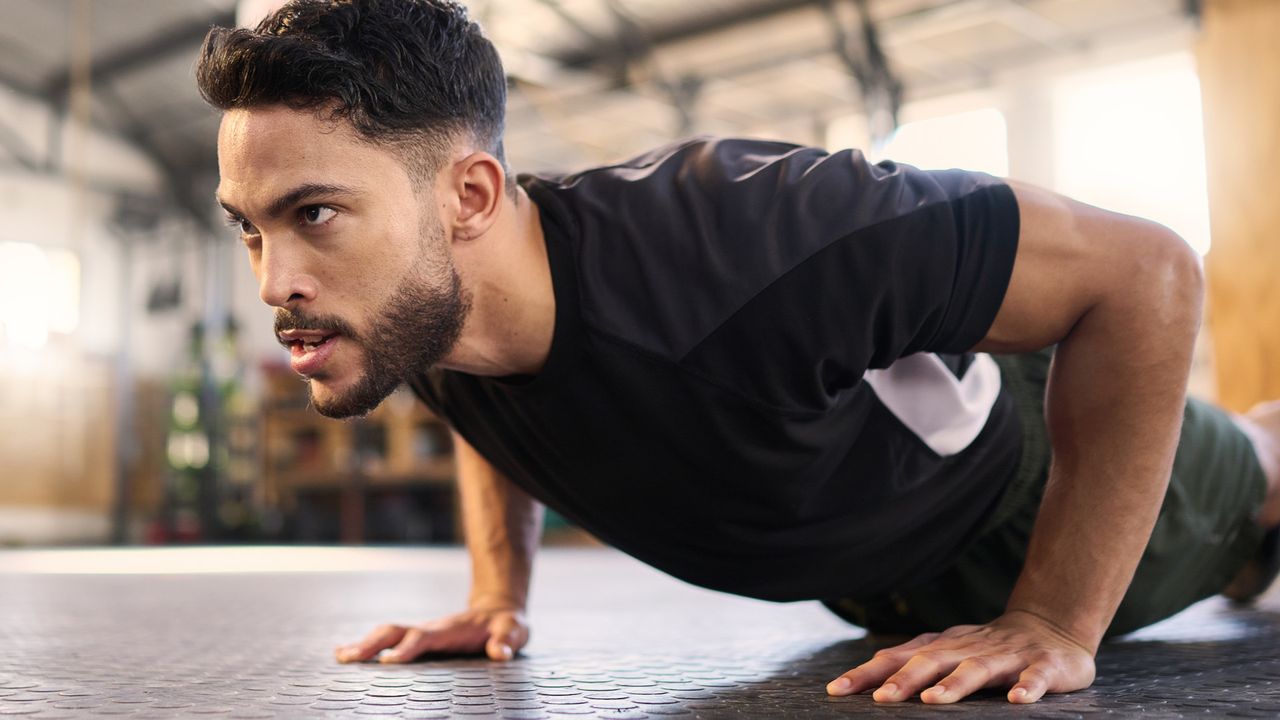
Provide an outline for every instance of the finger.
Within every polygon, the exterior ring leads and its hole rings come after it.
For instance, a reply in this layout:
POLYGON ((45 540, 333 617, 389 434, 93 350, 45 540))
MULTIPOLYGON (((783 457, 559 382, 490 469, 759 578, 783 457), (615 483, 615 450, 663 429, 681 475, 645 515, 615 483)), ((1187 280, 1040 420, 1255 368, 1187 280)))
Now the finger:
POLYGON ((873 698, 879 702, 898 702, 906 699, 937 682, 941 678, 953 671, 959 663, 959 658, 939 653, 932 653, 928 655, 915 655, 904 665, 887 679, 882 686, 873 693, 873 698))
POLYGON ((827 691, 830 695, 837 696, 848 695, 862 692, 870 688, 879 686, 891 675, 902 667, 904 663, 903 659, 892 654, 879 654, 871 660, 845 673, 828 684, 827 691))
POLYGON ((392 646, 401 641, 408 629, 404 626, 387 624, 379 626, 359 642, 337 648, 336 655, 340 663, 364 661, 386 648, 392 646))
POLYGON ((1013 703, 1033 703, 1039 700, 1049 689, 1055 674, 1051 666, 1043 662, 1032 664, 1019 675, 1018 680, 1008 694, 1008 700, 1013 703))
POLYGON ((410 628, 399 643, 379 657, 379 662, 386 663, 395 663, 410 662, 425 652, 438 647, 437 634, 425 631, 419 628, 410 628))
POLYGON ((521 629, 514 616, 504 613, 495 618, 490 624, 490 634, 486 646, 486 653, 489 658, 496 661, 507 661, 512 659, 516 651, 525 644, 525 638, 521 638, 521 629))
POLYGON ((1024 662, 1014 655, 1000 655, 998 656, 981 656, 968 658, 961 662, 952 673, 921 693, 921 701, 932 704, 954 703, 980 689, 996 685, 1006 686, 1015 679, 1024 662))
POLYGON ((828 684, 826 689, 830 695, 839 696, 860 693, 870 688, 879 686, 910 659, 912 651, 937 639, 939 633, 926 633, 904 643, 879 650, 874 654, 872 659, 845 673, 828 684))

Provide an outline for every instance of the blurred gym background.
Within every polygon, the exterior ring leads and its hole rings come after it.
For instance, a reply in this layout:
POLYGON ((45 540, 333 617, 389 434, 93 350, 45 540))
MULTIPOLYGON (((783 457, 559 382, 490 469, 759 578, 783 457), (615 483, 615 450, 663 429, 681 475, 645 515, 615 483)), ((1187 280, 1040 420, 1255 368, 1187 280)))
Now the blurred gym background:
MULTIPOLYGON (((0 0, 0 546, 214 543, 455 543, 459 535, 448 429, 406 393, 398 393, 368 418, 342 424, 308 411, 304 386, 289 369, 245 258, 214 203, 216 115, 198 98, 193 79, 194 55, 209 26, 253 22, 271 2, 223 0, 0 0)), ((1277 180, 1280 172, 1280 0, 471 0, 467 4, 502 52, 510 80, 507 150, 515 171, 566 170, 617 159, 688 134, 750 135, 841 148, 930 168, 965 167, 1030 181, 1108 208, 1150 217, 1171 226, 1206 257, 1213 286, 1192 391, 1238 410, 1280 393, 1280 313, 1277 180)), ((548 541, 591 542, 549 512, 548 541)))

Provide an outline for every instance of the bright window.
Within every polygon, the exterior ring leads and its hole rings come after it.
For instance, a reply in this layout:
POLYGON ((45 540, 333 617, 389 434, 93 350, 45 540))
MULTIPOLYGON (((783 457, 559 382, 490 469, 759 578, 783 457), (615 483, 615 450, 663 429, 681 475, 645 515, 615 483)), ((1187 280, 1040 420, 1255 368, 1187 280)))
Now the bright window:
POLYGON ((1054 90, 1054 160, 1057 190, 1087 203, 1154 220, 1175 230, 1203 255, 1210 249, 1209 220, 1200 90, 1192 57, 1187 52, 1073 75, 1060 82, 1054 90))
MULTIPOLYGON (((866 127, 865 119, 857 115, 838 118, 829 123, 826 141, 827 147, 833 149, 852 147, 861 148, 873 162, 888 159, 926 169, 942 169, 957 168, 987 172, 1001 177, 1008 174, 1007 126, 1004 115, 994 107, 962 112, 941 114, 902 124, 882 148, 873 148, 866 127)), ((903 113, 908 116, 921 110, 919 105, 905 107, 903 113)))
POLYGON ((37 349, 45 345, 51 332, 70 334, 75 331, 79 322, 80 270, 78 258, 70 251, 44 248, 30 243, 0 242, 0 344, 37 349))
POLYGON ((926 169, 942 169, 957 168, 985 172, 998 176, 1007 176, 1009 167, 1006 123, 1004 115, 997 109, 987 108, 910 122, 901 125, 883 149, 871 155, 873 160, 888 159, 926 169))

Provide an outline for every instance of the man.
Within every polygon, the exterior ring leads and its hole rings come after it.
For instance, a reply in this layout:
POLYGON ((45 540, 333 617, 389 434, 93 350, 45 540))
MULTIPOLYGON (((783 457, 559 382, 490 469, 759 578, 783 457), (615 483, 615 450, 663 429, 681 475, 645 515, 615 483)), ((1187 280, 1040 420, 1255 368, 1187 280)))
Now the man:
POLYGON ((467 611, 417 626, 386 625, 336 653, 340 661, 406 662, 434 651, 483 652, 507 660, 530 638, 524 611, 543 505, 548 503, 613 545, 682 579, 712 588, 778 601, 814 599, 875 632, 931 631, 882 652, 827 686, 836 695, 873 689, 877 701, 954 702, 983 687, 1008 688, 1012 703, 1089 686, 1102 637, 1152 622, 1225 588, 1239 600, 1258 595, 1273 575, 1263 531, 1280 523, 1280 410, 1269 406, 1247 421, 1183 399, 1204 284, 1198 259, 1176 235, 1155 224, 1082 205, 1043 190, 978 174, 867 164, 860 155, 758 141, 697 139, 679 142, 617 165, 561 176, 510 178, 501 152, 505 83, 498 55, 461 8, 444 0, 296 0, 251 30, 213 29, 202 52, 197 77, 205 99, 222 110, 219 200, 239 230, 278 331, 320 412, 341 418, 370 411, 403 380, 454 428, 473 586, 467 611))

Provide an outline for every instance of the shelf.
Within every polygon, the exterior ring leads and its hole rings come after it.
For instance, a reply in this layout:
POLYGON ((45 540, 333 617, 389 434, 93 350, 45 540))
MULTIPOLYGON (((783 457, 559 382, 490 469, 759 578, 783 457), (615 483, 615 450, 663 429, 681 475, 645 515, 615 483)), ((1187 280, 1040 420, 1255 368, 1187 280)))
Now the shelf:
MULTIPOLYGON (((456 467, 449 428, 403 387, 367 416, 346 422, 325 418, 307 406, 306 387, 286 370, 268 379, 267 403, 263 411, 264 475, 268 495, 286 512, 297 508, 297 494, 320 490, 372 490, 399 487, 445 488, 456 484, 456 467)), ((343 525, 342 537, 356 540, 364 534, 364 527, 358 524, 343 525)))

